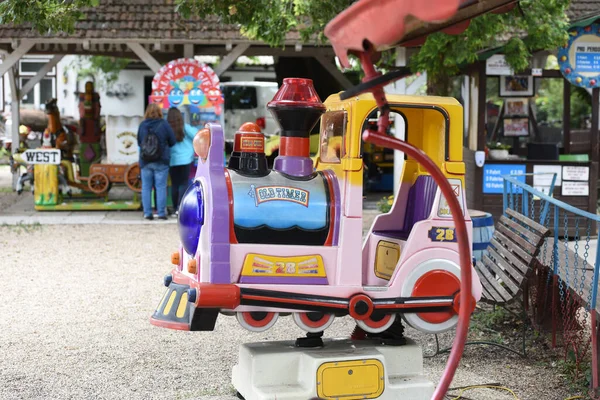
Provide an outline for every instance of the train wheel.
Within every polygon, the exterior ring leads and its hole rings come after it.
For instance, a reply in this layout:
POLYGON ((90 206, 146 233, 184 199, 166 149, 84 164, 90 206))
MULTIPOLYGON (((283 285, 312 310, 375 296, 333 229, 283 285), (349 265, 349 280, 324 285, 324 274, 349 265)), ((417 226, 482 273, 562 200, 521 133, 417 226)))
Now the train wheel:
POLYGON ((274 325, 278 318, 279 314, 271 312, 238 312, 236 317, 239 323, 246 329, 255 332, 261 332, 265 331, 269 329, 274 325))
POLYGON ((386 330, 392 326, 396 319, 396 314, 385 314, 381 312, 375 311, 369 318, 362 320, 356 320, 357 325, 366 332, 371 333, 380 333, 386 330))
MULTIPOLYGON (((460 292, 460 267, 455 262, 445 259, 439 258, 426 261, 416 266, 413 271, 409 273, 403 285, 401 293, 403 297, 412 297, 414 298, 432 296, 454 296, 460 292)), ((456 310, 452 309, 451 310, 433 313, 407 313, 403 315, 403 319, 412 327, 421 331, 432 334, 439 334, 449 330, 455 326, 458 321, 458 315, 456 310)))
POLYGON ((130 165, 127 169, 125 173, 124 180, 127 186, 133 191, 139 193, 141 192, 141 171, 138 162, 130 165))
POLYGON ((105 174, 100 172, 96 172, 91 175, 88 180, 88 186, 91 191, 96 194, 102 194, 106 192, 109 188, 109 177, 105 174))
POLYGON ((293 319, 296 324, 302 329, 307 332, 312 333, 322 332, 326 329, 332 324, 335 317, 334 314, 327 314, 319 312, 310 312, 306 313, 293 313, 293 319))

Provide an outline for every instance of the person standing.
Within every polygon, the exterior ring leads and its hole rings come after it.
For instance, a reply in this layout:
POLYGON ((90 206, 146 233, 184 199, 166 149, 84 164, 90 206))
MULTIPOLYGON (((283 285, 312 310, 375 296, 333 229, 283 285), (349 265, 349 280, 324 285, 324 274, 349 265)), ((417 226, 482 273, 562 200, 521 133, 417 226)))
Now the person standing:
POLYGON ((167 181, 171 154, 169 149, 175 145, 176 141, 174 133, 169 124, 164 120, 162 110, 154 103, 150 103, 147 108, 142 122, 139 127, 137 138, 140 151, 139 164, 141 169, 142 185, 142 202, 144 218, 149 220, 153 220, 151 197, 153 187, 155 188, 156 194, 156 202, 158 218, 163 220, 167 219, 166 211, 167 181))
POLYGON ((169 171, 171 179, 171 193, 173 206, 176 214, 178 214, 178 208, 184 193, 187 189, 190 172, 194 158, 193 139, 198 130, 189 125, 184 123, 183 116, 180 110, 172 106, 167 113, 167 120, 175 135, 176 143, 171 149, 170 167, 169 171))

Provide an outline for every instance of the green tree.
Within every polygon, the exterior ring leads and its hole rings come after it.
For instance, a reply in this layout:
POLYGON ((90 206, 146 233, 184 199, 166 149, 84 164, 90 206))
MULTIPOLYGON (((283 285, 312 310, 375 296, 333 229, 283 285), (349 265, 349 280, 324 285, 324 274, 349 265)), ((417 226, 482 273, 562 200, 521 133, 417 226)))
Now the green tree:
POLYGON ((10 23, 19 24, 29 24, 39 32, 43 34, 50 31, 72 32, 76 22, 82 15, 82 8, 99 5, 99 0, 4 0, 0 2, 0 24, 6 24, 10 23))
POLYGON ((450 77, 459 73, 461 68, 476 61, 481 50, 503 46, 502 53, 506 55, 506 60, 516 73, 528 67, 532 51, 554 50, 566 42, 568 22, 565 11, 570 0, 521 0, 518 7, 507 13, 498 14, 488 13, 472 19, 469 26, 461 35, 450 35, 438 33, 430 35, 419 51, 411 60, 411 69, 416 70, 426 70, 428 74, 428 89, 431 94, 447 94, 450 88, 450 77))
MULTIPOLYGON (((521 0, 518 6, 506 13, 498 14, 489 13, 474 18, 466 31, 458 35, 436 33, 429 36, 420 50, 411 60, 411 68, 415 71, 426 71, 428 75, 428 93, 447 95, 451 89, 451 77, 459 73, 463 67, 476 61, 481 50, 502 46, 507 61, 517 73, 528 67, 531 52, 548 49, 553 50, 566 42, 568 21, 565 12, 570 0, 521 0)), ((272 46, 282 46, 287 32, 294 30, 299 33, 303 41, 313 40, 319 42, 325 42, 323 31, 326 24, 340 12, 352 4, 353 0, 180 0, 175 0, 176 10, 185 18, 195 15, 201 16, 216 15, 225 23, 240 24, 242 34, 252 39, 263 41, 272 46)), ((31 23, 34 28, 40 31, 55 30, 71 31, 83 7, 97 5, 99 0, 4 0, 0 5, 0 22, 31 23)), ((394 57, 383 57, 384 61, 394 57)))
POLYGON ((132 61, 128 59, 105 56, 79 56, 69 66, 77 71, 80 78, 83 79, 88 76, 92 75, 100 86, 107 86, 114 82, 118 79, 119 73, 132 61))

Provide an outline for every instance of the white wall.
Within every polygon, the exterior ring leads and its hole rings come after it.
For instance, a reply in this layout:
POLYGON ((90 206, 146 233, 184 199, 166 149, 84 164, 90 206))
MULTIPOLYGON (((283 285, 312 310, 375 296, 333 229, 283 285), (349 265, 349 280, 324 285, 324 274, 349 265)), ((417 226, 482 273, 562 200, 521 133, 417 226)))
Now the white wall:
MULTIPOLYGON (((145 100, 144 87, 144 78, 148 76, 153 77, 154 73, 149 69, 143 70, 121 70, 118 80, 113 84, 113 88, 124 87, 129 87, 130 96, 122 98, 108 95, 106 91, 110 91, 111 87, 103 87, 96 84, 96 90, 100 96, 101 112, 102 116, 143 116, 145 100)), ((77 68, 73 65, 78 57, 67 55, 59 62, 56 68, 57 92, 56 91, 57 101, 62 116, 79 119, 79 100, 75 92, 78 91, 83 92, 85 83, 88 79, 84 78, 77 83, 77 68)), ((275 73, 271 71, 227 71, 222 76, 229 77, 234 81, 252 81, 256 78, 275 78, 275 73)), ((10 98, 10 87, 8 79, 4 79, 5 105, 5 110, 9 110, 10 98)))
MULTIPOLYGON (((117 81, 110 86, 106 87, 96 84, 96 90, 100 95, 101 113, 104 116, 110 115, 115 116, 142 116, 144 113, 144 77, 149 76, 154 76, 154 73, 149 70, 122 70, 117 81), (129 95, 125 97, 121 98, 114 96, 110 96, 106 93, 111 90, 120 87, 129 87, 129 95)), ((58 104, 63 115, 79 118, 78 103, 78 99, 74 93, 77 89, 77 83, 79 86, 79 91, 83 93, 85 84, 88 79, 85 78, 77 82, 77 74, 72 67, 67 72, 68 80, 67 84, 63 82, 63 74, 68 65, 74 58, 74 56, 66 56, 59 64, 58 75, 59 79, 58 92, 58 104)))

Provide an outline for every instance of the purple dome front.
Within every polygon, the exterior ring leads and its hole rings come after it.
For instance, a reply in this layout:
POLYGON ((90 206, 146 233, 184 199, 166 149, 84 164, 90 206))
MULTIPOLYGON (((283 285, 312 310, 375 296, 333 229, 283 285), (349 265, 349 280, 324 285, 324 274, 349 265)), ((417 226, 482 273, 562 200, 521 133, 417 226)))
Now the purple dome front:
POLYGON ((202 188, 199 182, 194 182, 187 190, 182 199, 179 208, 178 221, 179 235, 183 246, 187 253, 195 256, 198 246, 201 229, 204 221, 204 211, 202 193, 202 188))

